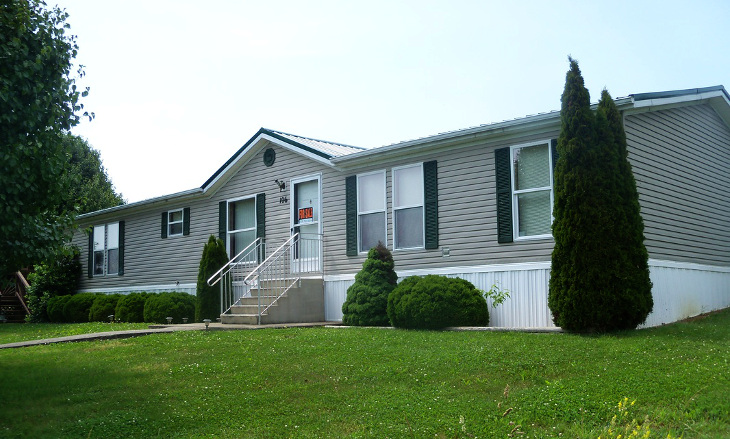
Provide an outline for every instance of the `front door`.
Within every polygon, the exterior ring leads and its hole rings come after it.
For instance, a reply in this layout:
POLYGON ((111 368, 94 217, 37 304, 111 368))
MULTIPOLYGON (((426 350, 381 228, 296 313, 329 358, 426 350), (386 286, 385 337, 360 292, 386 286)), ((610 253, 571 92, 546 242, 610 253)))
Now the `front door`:
POLYGON ((316 176, 292 181, 291 188, 293 201, 291 214, 292 222, 292 234, 299 233, 299 244, 295 247, 293 255, 293 269, 298 272, 317 272, 321 270, 320 264, 321 256, 321 196, 320 177, 316 176))

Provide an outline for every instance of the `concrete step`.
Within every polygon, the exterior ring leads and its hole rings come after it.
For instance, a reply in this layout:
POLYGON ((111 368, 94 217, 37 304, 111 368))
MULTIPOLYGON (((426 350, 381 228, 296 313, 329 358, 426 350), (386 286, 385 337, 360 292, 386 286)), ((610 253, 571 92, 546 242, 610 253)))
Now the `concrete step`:
POLYGON ((221 324, 239 324, 258 325, 258 316, 255 314, 221 314, 221 324))
MULTIPOLYGON (((261 316, 260 324, 294 323, 322 321, 324 317, 324 294, 323 281, 321 277, 301 279, 301 286, 298 282, 268 310, 266 314, 261 316)), ((272 292, 267 290, 266 285, 262 282, 261 289, 255 288, 251 290, 252 297, 242 298, 237 305, 233 306, 228 314, 221 315, 221 324, 258 324, 257 312, 259 299, 258 294, 266 295, 272 292)), ((271 300, 262 300, 262 305, 268 304, 271 300)))
MULTIPOLYGON (((253 302, 248 303, 242 303, 238 305, 232 305, 229 314, 254 314, 254 315, 258 313, 258 306, 257 299, 253 299, 252 298, 253 302)), ((268 303, 263 303, 262 301, 261 307, 265 307, 268 303)), ((276 305, 272 305, 272 308, 277 306, 276 305)))

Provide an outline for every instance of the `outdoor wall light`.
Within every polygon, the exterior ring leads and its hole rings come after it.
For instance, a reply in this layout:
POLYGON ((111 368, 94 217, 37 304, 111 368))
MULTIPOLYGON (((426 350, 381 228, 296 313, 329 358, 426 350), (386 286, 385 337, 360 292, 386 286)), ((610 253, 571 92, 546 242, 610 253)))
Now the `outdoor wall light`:
POLYGON ((171 323, 173 319, 172 317, 166 317, 166 319, 169 325, 170 323, 171 325, 171 323))
POLYGON ((203 321, 205 325, 205 329, 208 330, 209 325, 211 322, 211 320, 209 319, 204 319, 203 321))

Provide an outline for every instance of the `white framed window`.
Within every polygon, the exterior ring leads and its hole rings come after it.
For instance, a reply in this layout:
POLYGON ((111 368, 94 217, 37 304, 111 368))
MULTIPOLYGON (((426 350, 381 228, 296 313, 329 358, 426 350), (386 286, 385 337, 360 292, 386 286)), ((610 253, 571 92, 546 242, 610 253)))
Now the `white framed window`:
POLYGON ((357 198, 358 220, 358 246, 359 252, 367 252, 374 247, 380 242, 387 246, 386 186, 386 177, 385 170, 363 174, 357 175, 357 198))
POLYGON ((256 239, 256 197, 252 196, 246 198, 234 200, 228 202, 228 224, 227 231, 229 254, 233 257, 242 251, 256 239))
POLYGON ((184 214, 183 209, 178 209, 176 210, 168 211, 167 232, 167 237, 178 236, 183 236, 183 224, 184 214))
POLYGON ((513 207, 513 227, 515 240, 523 239, 544 238, 551 236, 553 196, 553 170, 550 144, 550 140, 526 144, 511 147, 511 153, 512 165, 511 170, 513 207))
POLYGON ((94 226, 93 231, 93 276, 99 276, 111 275, 119 273, 119 222, 94 226))
POLYGON ((424 248, 424 209, 423 164, 419 164, 393 168, 392 172, 393 186, 393 225, 394 249, 424 248))

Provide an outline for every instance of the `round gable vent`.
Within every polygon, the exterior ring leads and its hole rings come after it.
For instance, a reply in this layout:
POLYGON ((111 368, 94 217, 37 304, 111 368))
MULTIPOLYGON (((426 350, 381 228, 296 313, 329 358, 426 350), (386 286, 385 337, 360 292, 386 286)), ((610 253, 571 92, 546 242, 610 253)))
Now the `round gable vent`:
POLYGON ((263 157, 263 163, 268 167, 272 166, 274 163, 276 158, 276 154, 273 148, 269 148, 265 150, 263 157))

